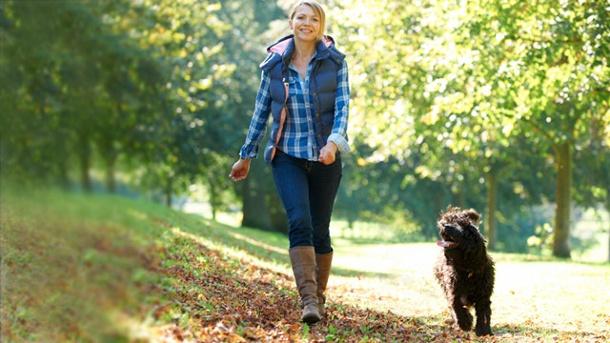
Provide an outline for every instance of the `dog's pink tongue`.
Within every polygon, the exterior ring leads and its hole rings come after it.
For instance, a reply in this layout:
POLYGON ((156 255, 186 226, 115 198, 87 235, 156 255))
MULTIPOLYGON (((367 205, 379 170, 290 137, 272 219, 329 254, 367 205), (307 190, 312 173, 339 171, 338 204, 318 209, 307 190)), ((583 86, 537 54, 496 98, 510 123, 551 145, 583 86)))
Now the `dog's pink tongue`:
POLYGON ((451 246, 451 243, 443 240, 437 240, 437 246, 441 247, 446 248, 451 246))

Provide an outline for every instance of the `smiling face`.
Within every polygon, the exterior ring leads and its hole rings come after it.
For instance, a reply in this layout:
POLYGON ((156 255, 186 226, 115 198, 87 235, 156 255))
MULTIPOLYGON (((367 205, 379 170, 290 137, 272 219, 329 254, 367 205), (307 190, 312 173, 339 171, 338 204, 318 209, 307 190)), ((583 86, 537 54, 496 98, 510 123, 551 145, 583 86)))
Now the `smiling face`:
POLYGON ((289 25, 295 37, 300 40, 310 42, 314 42, 322 38, 324 27, 324 13, 307 4, 302 4, 297 6, 293 12, 289 21, 289 25))

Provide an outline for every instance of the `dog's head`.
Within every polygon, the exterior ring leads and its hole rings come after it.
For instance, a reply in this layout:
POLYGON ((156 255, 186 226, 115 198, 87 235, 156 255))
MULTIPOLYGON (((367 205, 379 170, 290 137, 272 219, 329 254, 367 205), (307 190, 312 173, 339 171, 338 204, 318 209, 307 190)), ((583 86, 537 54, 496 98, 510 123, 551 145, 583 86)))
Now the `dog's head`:
POLYGON ((437 222, 440 239, 436 244, 445 250, 445 254, 456 256, 460 256, 464 260, 476 259, 485 255, 485 240, 477 228, 479 223, 480 216, 475 210, 471 209, 463 210, 456 207, 449 207, 445 212, 441 213, 437 222))

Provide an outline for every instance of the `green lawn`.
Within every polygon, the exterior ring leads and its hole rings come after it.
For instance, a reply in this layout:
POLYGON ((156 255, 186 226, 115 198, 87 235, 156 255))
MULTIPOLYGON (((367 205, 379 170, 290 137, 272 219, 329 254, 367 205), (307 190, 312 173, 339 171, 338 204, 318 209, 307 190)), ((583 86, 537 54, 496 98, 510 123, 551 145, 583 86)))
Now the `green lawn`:
MULTIPOLYGON (((514 255, 492 254, 496 261, 496 282, 492 302, 492 320, 497 334, 509 336, 520 335, 512 327, 527 328, 525 334, 530 336, 531 331, 558 334, 578 332, 591 337, 599 333, 610 335, 610 293, 607 288, 610 283, 610 265, 583 264, 559 261, 551 262, 530 262, 514 261, 514 255)), ((432 276, 432 267, 438 250, 433 243, 355 246, 347 242, 337 242, 337 267, 359 272, 355 276, 362 276, 359 283, 351 277, 339 277, 334 280, 332 290, 338 292, 337 297, 348 303, 357 303, 381 310, 389 310, 407 316, 435 316, 448 317, 442 295, 432 276)))
MULTIPOLYGON (((393 244, 360 244, 348 239, 335 239, 336 263, 329 285, 330 310, 328 319, 312 328, 298 324, 296 295, 289 270, 285 237, 277 234, 219 224, 196 216, 177 212, 156 204, 108 195, 87 195, 54 191, 35 191, 4 187, 0 198, 1 250, 1 337, 7 341, 101 341, 108 342, 166 340, 227 340, 402 341, 438 341, 474 339, 448 327, 445 321, 449 316, 439 288, 432 279, 432 265, 438 251, 433 243, 393 244)), ((567 340, 608 341, 610 325, 610 265, 539 259, 509 254, 492 254, 497 262, 496 288, 492 300, 492 326, 497 336, 490 341, 567 340)))

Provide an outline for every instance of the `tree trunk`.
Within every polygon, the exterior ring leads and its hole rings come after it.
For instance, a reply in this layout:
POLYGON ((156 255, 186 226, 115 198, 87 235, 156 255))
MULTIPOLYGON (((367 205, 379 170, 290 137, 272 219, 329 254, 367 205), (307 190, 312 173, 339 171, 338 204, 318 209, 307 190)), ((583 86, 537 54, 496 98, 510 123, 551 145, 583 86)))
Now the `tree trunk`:
POLYGON ((64 129, 59 129, 57 133, 56 142, 56 154, 57 172, 58 170, 57 180, 60 186, 65 189, 69 189, 70 184, 69 175, 69 158, 70 154, 69 143, 69 139, 68 141, 69 134, 68 130, 64 129))
POLYGON ((243 183, 242 193, 243 207, 243 214, 242 225, 269 231, 288 233, 288 227, 286 215, 280 199, 276 192, 275 188, 269 168, 261 163, 252 163, 248 178, 243 183))
POLYGON ((254 175, 250 175, 242 184, 242 198, 243 204, 242 211, 243 215, 242 222, 242 226, 269 230, 271 226, 270 221, 266 207, 266 203, 264 194, 255 180, 254 175))
POLYGON ((62 156, 58 156, 58 181, 62 188, 67 189, 68 189, 70 184, 69 180, 68 171, 68 163, 66 155, 62 156))
POLYGON ((570 204, 571 196, 570 196, 572 177, 572 163, 571 146, 568 141, 556 146, 556 162, 557 174, 556 197, 556 202, 555 223, 553 239, 553 255, 557 257, 563 257, 567 258, 571 257, 569 244, 570 222, 570 204))
POLYGON ((428 233, 423 234, 428 238, 435 238, 438 236, 437 223, 436 225, 438 215, 442 212, 446 210, 446 200, 447 196, 445 193, 445 189, 438 181, 433 181, 433 206, 433 214, 429 218, 429 223, 426 227, 426 232, 428 233))
MULTIPOLYGON (((610 192, 607 192, 606 203, 606 210, 608 215, 610 215, 610 192)), ((610 230, 609 228, 608 243, 608 262, 610 262, 610 230)))
POLYGON ((486 174, 487 184, 487 214, 485 220, 486 232, 488 243, 488 249, 495 249, 496 225, 495 215, 496 209, 496 203, 497 183, 496 172, 492 169, 486 174))
POLYGON ((286 213, 279 197, 275 191, 272 190, 266 195, 267 201, 266 203, 270 219, 270 223, 273 230, 279 232, 288 234, 288 225, 286 213))
POLYGON ((355 216, 351 214, 353 212, 348 212, 347 216, 348 228, 348 229, 352 230, 354 229, 354 225, 356 220, 355 216))
POLYGON ((458 188, 458 190, 455 195, 454 193, 453 199, 454 198, 456 203, 455 205, 461 208, 463 208, 466 206, 466 202, 464 188, 464 184, 461 184, 458 188))
POLYGON ((116 184, 115 169, 117 157, 115 153, 110 154, 112 155, 106 158, 106 186, 108 191, 112 193, 116 192, 116 184))
POLYGON ((97 147, 100 154, 105 164, 105 183, 107 191, 113 193, 116 191, 116 180, 115 175, 116 163, 118 156, 118 150, 115 145, 111 135, 106 133, 99 138, 101 139, 97 141, 97 147))
POLYGON ((89 172, 91 161, 91 149, 88 134, 83 132, 84 133, 80 133, 78 141, 79 141, 79 145, 78 149, 79 153, 80 171, 80 175, 81 183, 83 190, 88 192, 92 191, 92 186, 90 177, 89 172))
POLYGON ((207 180, 208 180, 209 202, 211 207, 212 213, 212 219, 216 221, 219 202, 217 189, 216 184, 217 183, 213 182, 212 178, 208 177, 207 180))
POLYGON ((165 202, 166 206, 171 208, 172 202, 172 191, 173 181, 171 177, 168 177, 166 181, 166 186, 164 192, 165 198, 165 202))

